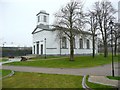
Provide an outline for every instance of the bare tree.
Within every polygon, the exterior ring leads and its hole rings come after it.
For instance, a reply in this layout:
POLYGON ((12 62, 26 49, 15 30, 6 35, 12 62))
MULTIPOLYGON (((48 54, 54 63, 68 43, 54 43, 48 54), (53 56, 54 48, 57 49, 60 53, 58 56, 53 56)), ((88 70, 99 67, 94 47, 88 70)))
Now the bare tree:
POLYGON ((117 25, 114 25, 113 34, 114 47, 114 53, 115 57, 117 53, 118 42, 118 38, 120 38, 119 31, 118 32, 119 28, 117 25))
POLYGON ((117 44, 118 40, 118 35, 119 35, 117 31, 114 31, 114 54, 116 57, 117 51, 117 46, 118 42, 117 44))
POLYGON ((55 14, 56 20, 54 25, 53 25, 56 29, 57 30, 61 33, 58 34, 62 35, 66 35, 70 43, 70 61, 74 61, 74 39, 76 34, 80 33, 80 32, 83 28, 84 24, 83 19, 84 21, 84 16, 82 10, 83 5, 82 4, 81 2, 74 1, 70 1, 72 2, 69 2, 66 6, 61 9, 60 10, 60 11, 55 14))
POLYGON ((111 2, 110 2, 106 0, 105 0, 101 2, 95 2, 94 7, 94 9, 97 15, 98 24, 99 26, 99 30, 101 31, 102 37, 104 48, 104 57, 107 57, 108 55, 107 41, 108 37, 107 33, 109 29, 108 30, 109 25, 110 24, 108 24, 111 19, 114 19, 114 16, 113 16, 116 12, 116 11, 112 5, 111 2))
POLYGON ((90 12, 85 15, 89 18, 85 21, 90 25, 91 29, 88 30, 91 31, 92 37, 92 41, 93 51, 92 55, 94 59, 95 55, 95 44, 96 42, 95 43, 96 39, 97 25, 97 16, 96 12, 92 11, 89 10, 89 11, 90 12))

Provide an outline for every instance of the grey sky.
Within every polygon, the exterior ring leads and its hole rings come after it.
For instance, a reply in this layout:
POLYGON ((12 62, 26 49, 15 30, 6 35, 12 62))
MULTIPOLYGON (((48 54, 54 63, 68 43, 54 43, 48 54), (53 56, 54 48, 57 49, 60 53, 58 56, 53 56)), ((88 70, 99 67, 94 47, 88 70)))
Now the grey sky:
MULTIPOLYGON (((41 10, 46 10, 50 15, 50 24, 52 24, 54 20, 54 13, 56 12, 64 5, 71 0, 0 0, 0 45, 2 45, 4 41, 5 43, 6 41, 6 45, 10 45, 25 46, 32 46, 32 36, 31 32, 33 31, 36 26, 36 14, 41 10)), ((85 4, 84 8, 86 8, 83 10, 88 10, 96 0, 84 0, 85 4)), ((118 3, 119 0, 110 0, 113 4, 116 9, 117 9, 118 3)))

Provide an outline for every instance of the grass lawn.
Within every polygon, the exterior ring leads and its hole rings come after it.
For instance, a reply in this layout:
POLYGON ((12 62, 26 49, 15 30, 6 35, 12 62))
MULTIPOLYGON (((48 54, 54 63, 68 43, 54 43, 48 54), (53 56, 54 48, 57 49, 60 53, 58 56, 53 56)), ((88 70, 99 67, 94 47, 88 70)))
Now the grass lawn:
POLYGON ((7 61, 9 60, 5 58, 1 58, 3 59, 0 59, 0 62, 7 61))
POLYGON ((2 70, 0 68, 0 79, 2 76, 2 70))
MULTIPOLYGON (((47 59, 48 60, 42 60, 38 58, 37 59, 36 61, 34 58, 34 61, 17 62, 9 63, 5 65, 9 65, 24 66, 30 66, 41 67, 45 67, 60 68, 80 68, 91 67, 98 66, 106 64, 110 64, 111 62, 111 56, 110 56, 106 58, 105 58, 101 55, 99 55, 94 58, 91 57, 93 56, 79 56, 75 57, 75 61, 69 61, 69 58, 60 58, 51 60, 47 59)), ((118 61, 118 57, 114 57, 114 61, 116 62, 118 61)))
POLYGON ((11 70, 2 70, 2 77, 7 75, 11 73, 11 70))
POLYGON ((120 80, 120 76, 114 76, 116 77, 111 76, 107 76, 107 78, 115 80, 120 80))
POLYGON ((95 90, 119 90, 117 88, 110 86, 99 84, 88 82, 89 75, 88 77, 87 75, 86 82, 87 86, 95 90))
POLYGON ((3 79, 2 84, 3 84, 3 88, 82 88, 82 84, 81 86, 82 80, 82 76, 65 75, 51 74, 44 74, 36 73, 20 72, 16 72, 14 73, 16 74, 11 77, 3 79))
MULTIPOLYGON (((0 90, 2 90, 2 80, 0 80, 0 90)), ((2 78, 2 70, 0 68, 0 78, 2 78)))
POLYGON ((50 55, 52 56, 46 56, 46 59, 45 58, 45 56, 38 56, 34 58, 30 59, 32 60, 36 60, 35 61, 39 60, 47 60, 60 58, 67 58, 67 56, 56 56, 50 55))

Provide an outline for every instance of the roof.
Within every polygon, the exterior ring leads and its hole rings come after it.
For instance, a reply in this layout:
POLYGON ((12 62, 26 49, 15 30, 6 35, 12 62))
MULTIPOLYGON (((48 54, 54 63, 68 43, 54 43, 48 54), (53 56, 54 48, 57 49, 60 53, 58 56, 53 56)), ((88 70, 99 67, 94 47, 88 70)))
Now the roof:
MULTIPOLYGON (((61 29, 59 27, 59 29, 56 27, 48 25, 40 24, 39 26, 38 24, 32 33, 33 34, 46 30, 47 31, 53 31, 61 29), (42 30, 37 31, 38 28, 42 30)), ((79 30, 80 31, 77 30, 73 30, 77 33, 79 33, 84 34, 91 35, 93 34, 87 31, 79 30)), ((64 29, 66 29, 65 27, 64 29)))
POLYGON ((35 15, 37 16, 42 13, 43 14, 49 15, 50 14, 45 12, 45 11, 41 11, 37 14, 35 15))
MULTIPOLYGON (((92 35, 92 33, 87 31, 80 30, 74 29, 74 33, 79 34, 79 33, 83 34, 92 35)), ((56 27, 52 29, 55 30, 61 30, 59 29, 63 30, 67 30, 70 31, 66 28, 61 27, 57 26, 54 26, 56 27)))
POLYGON ((53 30, 49 28, 51 27, 49 25, 39 24, 39 26, 38 24, 32 33, 32 34, 36 34, 35 33, 45 30, 48 31, 52 30, 51 31, 53 30), (38 28, 42 30, 37 31, 38 28))

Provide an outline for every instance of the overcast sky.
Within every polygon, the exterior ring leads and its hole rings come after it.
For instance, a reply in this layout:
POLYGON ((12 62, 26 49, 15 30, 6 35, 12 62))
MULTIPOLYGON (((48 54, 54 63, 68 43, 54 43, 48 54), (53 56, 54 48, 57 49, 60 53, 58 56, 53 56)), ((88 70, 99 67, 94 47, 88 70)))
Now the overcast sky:
MULTIPOLYGON (((32 36, 31 32, 33 31, 36 26, 37 21, 36 19, 36 15, 40 10, 44 10, 48 13, 50 14, 50 23, 51 25, 54 21, 54 13, 56 12, 64 5, 71 0, 0 0, 0 45, 2 45, 6 41, 5 46, 8 45, 26 46, 32 46, 32 36)), ((84 0, 85 5, 84 6, 85 9, 83 10, 87 10, 91 8, 93 3, 98 0, 84 0)), ((110 0, 115 8, 117 9, 118 7, 118 1, 120 0, 110 0)))

